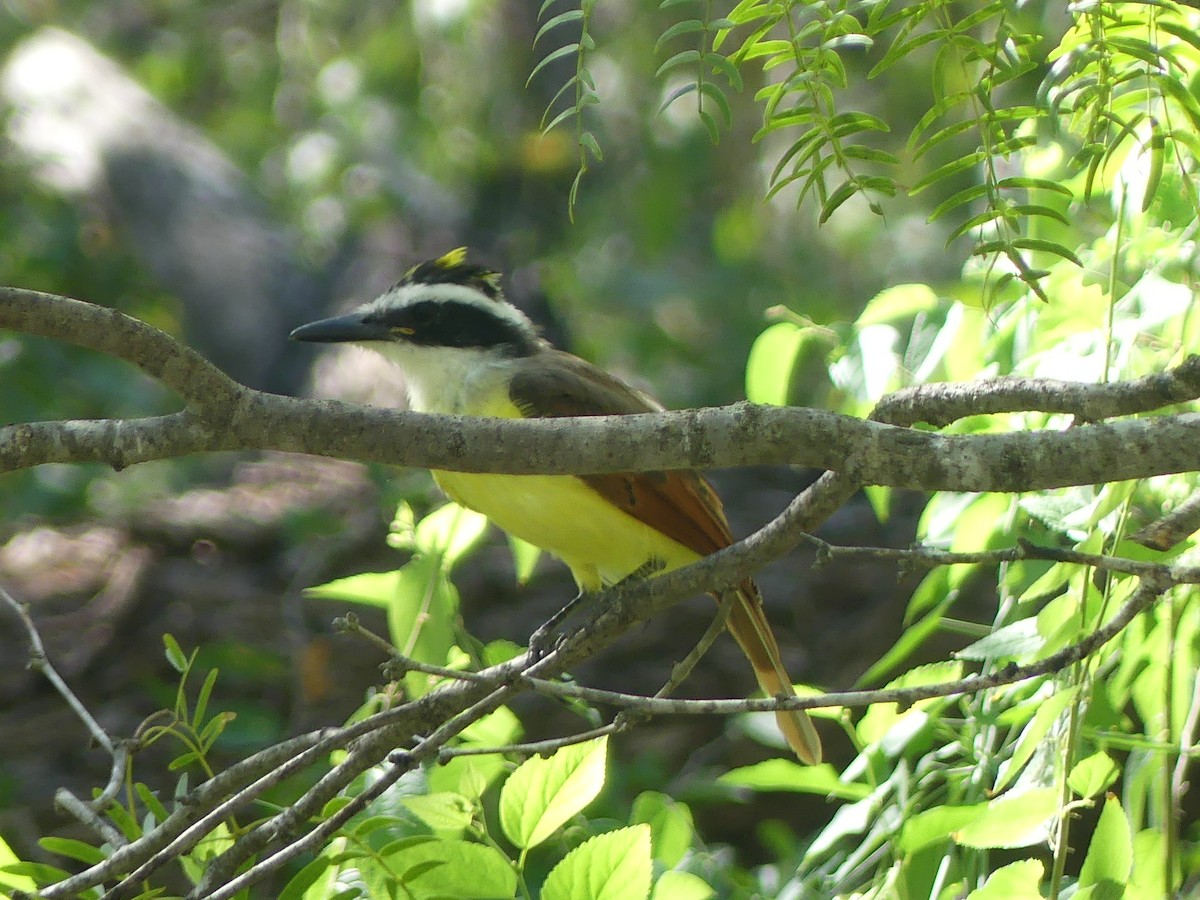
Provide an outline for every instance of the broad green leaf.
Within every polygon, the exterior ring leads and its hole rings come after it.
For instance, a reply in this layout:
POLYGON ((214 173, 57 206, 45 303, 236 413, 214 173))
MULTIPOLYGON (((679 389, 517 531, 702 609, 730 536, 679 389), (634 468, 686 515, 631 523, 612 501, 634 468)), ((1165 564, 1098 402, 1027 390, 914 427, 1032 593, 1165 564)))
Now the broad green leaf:
POLYGON ((1110 882, 1123 887, 1128 882, 1133 868, 1133 842, 1129 821, 1117 797, 1109 795, 1106 799, 1079 875, 1079 886, 1084 887, 1110 882))
POLYGON ((508 839, 519 848, 528 849, 539 845, 552 835, 568 820, 583 810, 599 793, 605 778, 607 738, 599 739, 562 748, 549 758, 530 757, 507 780, 501 792, 499 809, 502 830, 508 839))
POLYGON ((653 859, 666 868, 674 868, 692 847, 694 835, 694 827, 690 807, 663 793, 647 791, 636 796, 633 804, 629 824, 645 824, 650 827, 653 859))
POLYGON ((1045 872, 1044 864, 1040 861, 1031 859, 1014 862, 997 869, 989 875, 984 885, 968 894, 966 900, 1042 900, 1043 896, 1039 887, 1045 872))
POLYGON ((834 767, 826 763, 815 766, 803 766, 789 759, 774 758, 751 765, 733 769, 718 777, 717 783, 759 791, 778 791, 810 793, 856 801, 870 794, 870 788, 865 784, 841 781, 834 767))
POLYGON ((1120 768, 1110 756, 1103 751, 1099 751, 1076 763, 1068 777, 1068 785, 1082 798, 1092 798, 1113 784, 1120 775, 1120 768))
POLYGON ((405 897, 447 900, 506 900, 515 896, 517 888, 517 876, 510 861, 493 847, 459 840, 427 840, 419 842, 401 841, 380 852, 388 872, 400 872, 405 897))
POLYGON ((541 900, 639 900, 649 897, 652 871, 651 848, 651 828, 647 825, 635 825, 593 837, 574 849, 550 871, 542 887, 541 900))
POLYGON ((462 731, 460 736, 463 741, 470 744, 493 747, 514 743, 522 737, 523 730, 520 720, 508 707, 502 706, 474 722, 462 731))
POLYGON ((473 800, 479 800, 491 784, 507 771, 508 766, 503 757, 499 755, 457 756, 446 763, 430 768, 428 775, 428 783, 431 791, 448 791, 461 794, 473 800))
POLYGON ((954 834, 954 839, 959 845, 981 849, 988 848, 1010 849, 1042 843, 1047 839, 1052 821, 1057 813, 1061 794, 1054 787, 1033 788, 1019 793, 1010 793, 991 801, 984 813, 954 834))
POLYGON ((429 794, 404 796, 400 802, 435 832, 460 832, 471 824, 475 809, 466 796, 452 792, 438 792, 429 794))
POLYGON ((664 871, 654 884, 650 900, 709 900, 717 895, 712 887, 700 877, 688 871, 664 871))
POLYGON ((993 788, 992 793, 997 794, 1004 790, 1023 769, 1048 733, 1071 703, 1075 700, 1079 686, 1072 685, 1051 695, 1042 702, 1036 713, 1024 729, 1013 753, 993 788))

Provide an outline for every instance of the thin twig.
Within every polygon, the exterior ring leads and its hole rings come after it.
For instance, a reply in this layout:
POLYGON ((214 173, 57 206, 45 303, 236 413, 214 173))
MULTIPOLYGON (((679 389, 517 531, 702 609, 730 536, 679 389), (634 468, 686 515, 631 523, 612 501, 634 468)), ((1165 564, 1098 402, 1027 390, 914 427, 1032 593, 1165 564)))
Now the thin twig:
POLYGON ((112 740, 61 677, 49 660, 37 628, 24 605, 16 601, 8 591, 0 586, 0 600, 16 614, 26 630, 30 646, 29 667, 40 672, 63 698, 87 728, 95 741, 111 755, 116 753, 112 740))

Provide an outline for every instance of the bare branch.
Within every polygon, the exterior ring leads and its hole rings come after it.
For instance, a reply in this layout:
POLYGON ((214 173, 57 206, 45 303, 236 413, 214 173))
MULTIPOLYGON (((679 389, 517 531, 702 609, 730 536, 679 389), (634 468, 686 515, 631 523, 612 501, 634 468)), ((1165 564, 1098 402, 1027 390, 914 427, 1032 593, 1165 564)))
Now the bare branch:
POLYGON ((61 677, 48 658, 38 630, 24 605, 16 601, 8 591, 0 586, 0 602, 9 607, 19 618, 27 633, 30 645, 29 667, 41 673, 63 698, 87 728, 93 739, 111 755, 117 754, 113 741, 61 677))
MULTIPOLYGON (((306 401, 258 392, 237 385, 164 334, 113 311, 70 300, 13 289, 0 289, 0 325, 70 340, 126 358, 180 393, 190 406, 185 414, 128 422, 64 422, 11 425, 0 428, 0 472, 51 462, 103 461, 118 468, 142 461, 199 452, 271 449, 401 465, 482 472, 577 474, 760 464, 797 464, 844 472, 857 482, 929 490, 1024 491, 1200 470, 1200 414, 1190 413, 1032 433, 949 435, 921 432, 811 409, 760 407, 751 404, 649 415, 577 419, 505 420, 433 416, 365 408, 331 401, 306 401)), ((1093 413, 1107 409, 1149 409, 1196 395, 1195 363, 1189 361, 1170 374, 1120 385, 1068 385, 1077 408, 1093 413)), ((935 411, 940 397, 977 389, 972 386, 915 388, 903 407, 905 417, 943 418, 975 410, 958 397, 952 410, 935 411)), ((1031 406, 1048 392, 1023 379, 1019 385, 992 385, 983 395, 996 408, 1031 406)), ((901 414, 884 404, 880 414, 896 420, 901 414)))
POLYGON ((1092 384, 1040 378, 1004 377, 959 384, 922 385, 897 391, 880 401, 872 417, 880 421, 900 425, 911 425, 921 421, 942 427, 967 416, 1032 411, 1072 415, 1080 422, 1095 422, 1110 418, 1135 415, 1200 398, 1200 357, 1191 356, 1175 369, 1127 382, 1092 384))

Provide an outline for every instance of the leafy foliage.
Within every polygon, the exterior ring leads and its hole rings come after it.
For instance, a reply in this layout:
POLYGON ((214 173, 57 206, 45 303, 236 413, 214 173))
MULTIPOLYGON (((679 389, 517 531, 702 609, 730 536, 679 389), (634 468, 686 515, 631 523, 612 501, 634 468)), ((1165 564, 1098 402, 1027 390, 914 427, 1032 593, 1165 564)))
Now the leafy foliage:
MULTIPOLYGON (((821 224, 855 196, 881 217, 886 199, 936 190, 942 195, 928 216, 931 223, 950 215, 956 220, 948 240, 970 236, 973 255, 998 274, 988 287, 997 292, 1015 276, 1047 301, 1041 282, 1055 257, 1083 266, 1074 249, 1057 238, 1054 226, 1068 225, 1062 209, 1076 193, 1059 179, 1010 172, 1048 133, 1059 138, 1071 171, 1085 174, 1079 193, 1090 199, 1100 169, 1132 154, 1145 157, 1141 203, 1150 203, 1168 157, 1182 170, 1197 162, 1200 105, 1188 83, 1199 67, 1196 11, 1176 2, 1103 2, 1070 6, 1071 25, 1054 47, 1028 26, 1029 12, 1010 0, 996 0, 965 10, 947 0, 924 0, 903 4, 857 0, 739 0, 722 18, 714 18, 712 0, 664 0, 661 9, 689 14, 699 2, 702 16, 675 20, 659 35, 656 51, 694 35, 697 47, 674 52, 656 71, 659 78, 687 69, 695 74, 670 90, 661 109, 692 93, 697 97, 696 114, 714 141, 733 125, 731 106, 716 77, 738 91, 758 67, 766 82, 754 95, 762 107, 762 124, 753 139, 779 145, 766 196, 795 185, 797 204, 814 197, 821 224), (862 97, 866 81, 904 76, 915 56, 934 51, 931 98, 902 147, 887 145, 893 126, 883 109, 847 108, 843 95, 862 97), (864 72, 862 59, 877 57, 864 72)), ((575 73, 562 88, 587 87, 548 127, 599 101, 585 63, 583 39, 552 52, 535 68, 577 49, 575 73)), ((566 21, 588 20, 592 3, 548 19, 538 35, 566 21)), ((1189 202, 1197 206, 1196 189, 1185 181, 1189 202)), ((586 155, 581 155, 580 176, 587 169, 586 155)), ((578 177, 569 202, 577 200, 578 177)), ((584 31, 588 50, 596 44, 584 31)))

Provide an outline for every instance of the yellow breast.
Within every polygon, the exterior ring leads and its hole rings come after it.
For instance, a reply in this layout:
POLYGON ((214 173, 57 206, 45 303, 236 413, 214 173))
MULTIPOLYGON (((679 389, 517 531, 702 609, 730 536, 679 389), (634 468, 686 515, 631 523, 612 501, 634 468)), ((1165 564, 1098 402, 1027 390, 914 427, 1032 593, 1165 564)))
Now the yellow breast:
MULTIPOLYGON (((669 570, 699 559, 699 555, 611 504, 579 478, 568 476, 474 474, 434 470, 435 481, 452 500, 481 513, 505 531, 565 561, 581 589, 592 590, 617 582, 653 562, 669 570)), ((470 414, 519 419, 520 411, 502 394, 470 410, 470 414)))

